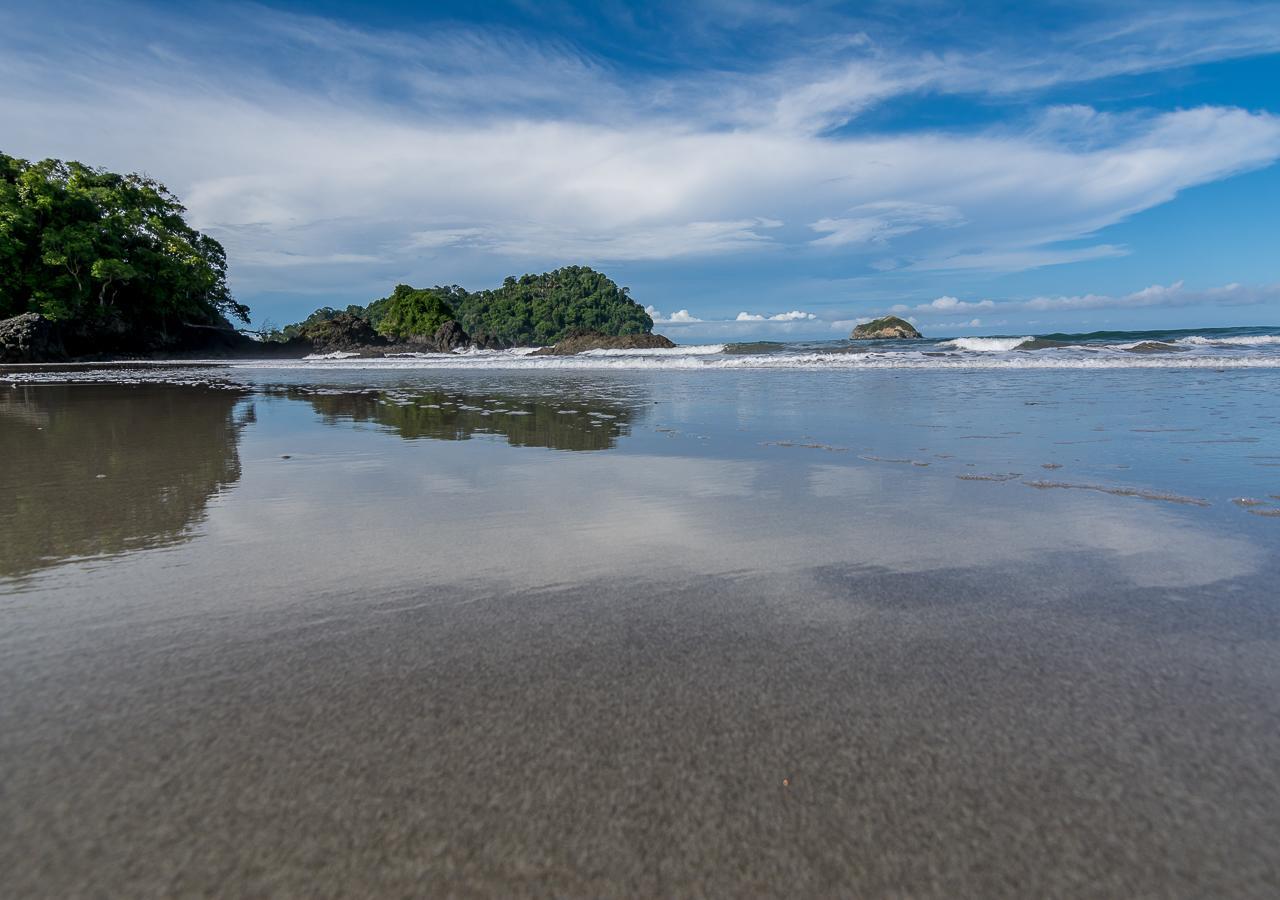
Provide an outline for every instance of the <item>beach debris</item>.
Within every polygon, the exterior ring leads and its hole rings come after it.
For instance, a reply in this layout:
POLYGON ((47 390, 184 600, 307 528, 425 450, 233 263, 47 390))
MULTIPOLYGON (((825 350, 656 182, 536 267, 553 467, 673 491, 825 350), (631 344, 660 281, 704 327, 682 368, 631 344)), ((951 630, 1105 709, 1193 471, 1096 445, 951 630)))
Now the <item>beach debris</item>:
POLYGON ((1058 463, 1049 463, 1041 464, 1041 468, 1049 470, 1059 469, 1063 467, 1063 465, 1058 463))
POLYGON ((1253 498, 1239 497, 1241 498, 1233 498, 1232 501, 1235 505, 1246 508, 1260 506, 1266 506, 1270 505, 1266 501, 1253 498))
POLYGON ((976 481, 1005 482, 1022 477, 1022 473, 985 474, 973 473, 963 473, 956 476, 959 480, 976 481))

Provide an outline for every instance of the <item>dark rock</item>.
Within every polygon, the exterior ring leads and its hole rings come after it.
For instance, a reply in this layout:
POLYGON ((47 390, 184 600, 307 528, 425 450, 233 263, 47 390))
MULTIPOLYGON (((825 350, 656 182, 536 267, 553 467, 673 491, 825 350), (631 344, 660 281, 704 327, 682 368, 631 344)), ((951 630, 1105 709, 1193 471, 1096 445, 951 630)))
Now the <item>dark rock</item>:
POLYGON ((448 353, 471 345, 472 341, 457 321, 451 320, 441 325, 433 334, 410 335, 401 342, 382 349, 387 353, 403 353, 407 352, 428 353, 448 353))
POLYGON ((53 323, 36 313, 27 313, 0 321, 0 363, 30 363, 49 362, 65 360, 67 356, 57 328, 53 323))
POLYGON ((919 331, 908 322, 896 316, 887 316, 856 326, 851 335, 852 340, 900 339, 919 339, 923 337, 919 331))
POLYGON ((530 355, 571 355, 587 351, 599 349, 668 349, 677 346, 665 336, 657 334, 637 334, 617 336, 611 336, 596 332, 575 330, 568 333, 553 346, 540 348, 530 355))
POLYGON ((492 350, 499 350, 508 349, 514 344, 496 335, 493 335, 483 331, 478 331, 471 335, 471 345, 479 349, 492 350))
POLYGON ((469 345, 471 340, 458 322, 450 320, 439 327, 433 336, 433 340, 438 352, 451 352, 469 345))
POLYGON ((302 335, 305 340, 309 341, 313 350, 320 353, 327 353, 340 351, 357 352, 371 346, 384 345, 386 340, 375 331, 367 319, 344 311, 325 321, 317 322, 306 328, 302 335))

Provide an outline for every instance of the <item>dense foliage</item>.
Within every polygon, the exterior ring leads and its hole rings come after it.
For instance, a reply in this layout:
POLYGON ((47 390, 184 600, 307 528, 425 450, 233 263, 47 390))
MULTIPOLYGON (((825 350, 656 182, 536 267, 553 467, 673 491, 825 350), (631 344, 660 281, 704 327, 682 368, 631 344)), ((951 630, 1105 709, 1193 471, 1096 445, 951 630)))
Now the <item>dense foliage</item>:
POLYGON ((652 320, 642 307, 630 298, 626 288, 621 288, 606 276, 587 267, 570 266, 539 275, 508 277, 500 288, 469 295, 456 303, 462 326, 468 333, 492 335, 508 343, 523 345, 550 345, 574 329, 617 335, 649 333, 653 326, 652 320))
POLYGON ((112 324, 161 330, 182 324, 216 324, 230 316, 248 322, 248 308, 236 302, 226 286, 226 255, 220 243, 190 227, 184 220, 185 209, 161 183, 139 174, 120 175, 74 162, 48 160, 32 163, 0 153, 0 318, 31 312, 85 327, 112 324))
POLYGON ((456 313, 445 300, 442 292, 434 289, 416 289, 400 283, 389 297, 374 303, 383 304, 378 311, 378 322, 375 327, 379 333, 394 339, 402 339, 417 335, 433 335, 442 324, 458 319, 456 313))
MULTIPOLYGON (((348 306, 344 312, 364 317, 377 332, 396 339, 431 334, 444 322, 454 318, 471 337, 484 343, 513 346, 551 345, 573 330, 592 331, 615 336, 650 333, 654 324, 646 311, 608 277, 587 267, 569 266, 543 274, 508 277, 498 289, 470 293, 457 285, 418 289, 399 284, 390 296, 372 302, 366 307, 348 306)), ((332 319, 343 311, 328 307, 313 312, 306 320, 269 335, 270 339, 285 340, 307 334, 312 326, 332 319)))

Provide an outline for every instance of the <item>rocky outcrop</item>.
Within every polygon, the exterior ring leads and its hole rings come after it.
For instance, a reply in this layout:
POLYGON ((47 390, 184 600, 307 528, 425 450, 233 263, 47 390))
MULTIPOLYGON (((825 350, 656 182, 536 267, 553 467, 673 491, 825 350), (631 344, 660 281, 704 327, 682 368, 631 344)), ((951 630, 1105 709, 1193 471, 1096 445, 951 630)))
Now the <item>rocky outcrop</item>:
POLYGON ((919 331, 907 321, 896 316, 886 316, 856 326, 851 335, 852 340, 902 339, 919 339, 923 337, 919 331))
POLYGON ((66 353, 57 326, 37 313, 28 313, 0 321, 0 363, 29 363, 54 362, 66 359, 66 353))
POLYGON ((441 325, 434 334, 432 340, 438 352, 448 352, 467 347, 470 343, 470 339, 459 323, 451 320, 441 325))
POLYGON ((471 335, 471 345, 477 349, 492 350, 502 350, 511 348, 514 345, 509 341, 497 336, 484 331, 477 331, 471 335))
POLYGON ((450 353, 471 346, 473 342, 458 322, 451 320, 444 323, 432 334, 412 335, 388 346, 359 348, 371 354, 384 353, 390 354, 403 353, 450 353))
POLYGON ((592 350, 605 349, 633 350, 638 349, 668 349, 677 346, 663 335, 653 334, 639 334, 612 336, 590 331, 571 331, 553 346, 540 348, 530 355, 571 355, 592 350))
POLYGON ((358 352, 375 345, 385 345, 386 340, 373 329, 368 320, 363 317, 343 312, 330 319, 317 322, 307 327, 300 337, 309 342, 312 350, 317 353, 348 352, 358 352))

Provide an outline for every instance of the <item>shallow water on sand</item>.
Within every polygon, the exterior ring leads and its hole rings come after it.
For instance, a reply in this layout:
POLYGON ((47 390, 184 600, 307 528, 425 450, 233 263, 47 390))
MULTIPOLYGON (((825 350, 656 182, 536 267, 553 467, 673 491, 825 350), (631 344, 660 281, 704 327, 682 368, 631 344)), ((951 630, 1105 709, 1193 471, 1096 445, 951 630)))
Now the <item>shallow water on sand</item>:
POLYGON ((1276 888, 1280 864, 1280 408, 1280 370, 936 371, 497 371, 149 366, 0 376, 0 753, 7 813, 0 821, 0 863, 17 895, 405 892, 556 893, 1262 894, 1276 888))

